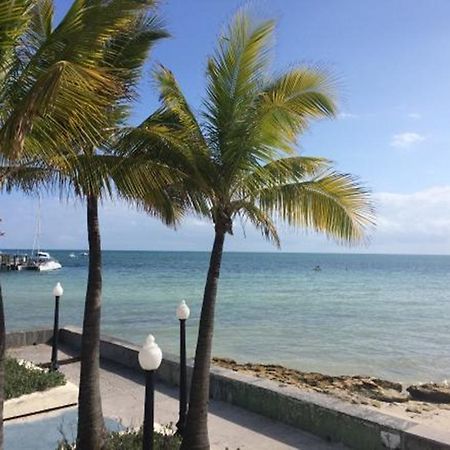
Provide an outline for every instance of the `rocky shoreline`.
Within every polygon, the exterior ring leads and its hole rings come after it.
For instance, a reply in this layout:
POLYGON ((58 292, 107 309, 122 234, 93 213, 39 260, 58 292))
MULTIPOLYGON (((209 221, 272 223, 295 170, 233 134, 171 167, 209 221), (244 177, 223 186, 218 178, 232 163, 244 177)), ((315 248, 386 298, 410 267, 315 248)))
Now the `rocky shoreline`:
POLYGON ((403 384, 378 378, 366 376, 352 376, 348 375, 332 376, 314 372, 304 372, 284 367, 279 365, 251 363, 240 363, 228 358, 213 358, 213 364, 235 371, 269 379, 284 385, 291 385, 301 389, 324 393, 354 403, 380 407, 382 403, 393 404, 405 404, 405 410, 412 409, 414 413, 420 413, 422 409, 426 411, 438 407, 445 409, 450 408, 450 386, 446 383, 431 383, 414 385, 404 388, 403 384))

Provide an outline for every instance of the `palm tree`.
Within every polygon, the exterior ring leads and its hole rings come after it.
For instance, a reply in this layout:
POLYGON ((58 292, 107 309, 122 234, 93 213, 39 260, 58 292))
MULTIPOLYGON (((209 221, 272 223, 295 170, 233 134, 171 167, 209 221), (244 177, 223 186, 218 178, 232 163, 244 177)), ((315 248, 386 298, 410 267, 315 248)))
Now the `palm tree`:
MULTIPOLYGON (((95 450, 101 448, 104 426, 101 405, 99 371, 100 318, 101 310, 102 278, 101 246, 98 213, 98 202, 105 194, 110 196, 115 188, 121 196, 128 198, 140 191, 143 196, 142 179, 146 180, 145 186, 155 186, 162 177, 147 165, 145 172, 132 161, 126 161, 110 152, 105 147, 97 149, 89 145, 85 146, 77 146, 78 153, 72 164, 73 170, 66 171, 60 167, 56 167, 61 175, 73 188, 75 193, 86 200, 87 208, 87 222, 89 249, 89 264, 82 337, 77 443, 80 449, 95 450)), ((112 138, 112 131, 122 124, 127 115, 127 103, 131 98, 149 49, 153 43, 165 35, 153 16, 142 14, 142 4, 135 3, 135 8, 139 12, 120 25, 105 47, 105 51, 101 61, 114 67, 119 73, 124 88, 110 105, 110 122, 103 134, 103 146, 112 138)))
POLYGON ((140 128, 135 148, 151 148, 155 135, 150 131, 146 137, 146 125, 160 123, 160 131, 175 151, 175 164, 185 175, 184 185, 178 187, 191 201, 196 213, 205 215, 213 223, 215 235, 204 292, 195 357, 187 422, 182 445, 184 450, 201 450, 209 448, 207 421, 209 392, 209 379, 216 299, 225 237, 233 234, 233 223, 238 218, 248 221, 261 231, 262 236, 280 246, 276 223, 283 222, 295 227, 311 229, 344 243, 352 243, 363 239, 366 226, 372 224, 373 216, 368 192, 350 175, 334 171, 331 162, 323 158, 300 156, 297 151, 297 139, 314 119, 331 118, 336 114, 333 79, 326 71, 314 66, 294 67, 275 77, 269 77, 268 66, 274 23, 270 21, 254 24, 244 12, 239 12, 220 39, 216 53, 208 60, 206 96, 201 117, 197 120, 170 71, 162 67, 156 73, 162 105, 140 128))
MULTIPOLYGON (((156 17, 149 12, 155 3, 130 0, 113 0, 109 2, 89 2, 75 0, 67 14, 56 28, 52 27, 53 6, 50 0, 12 1, 0 4, 0 40, 0 106, 0 147, 2 167, 0 181, 3 189, 19 188, 34 192, 42 186, 70 189, 77 195, 86 199, 90 252, 89 271, 83 327, 82 354, 80 382, 78 447, 91 450, 99 449, 102 441, 103 425, 99 385, 99 343, 101 284, 101 252, 98 222, 98 199, 103 190, 112 195, 111 177, 115 178, 121 195, 127 198, 143 183, 154 186, 161 177, 147 178, 147 174, 156 175, 144 164, 140 169, 135 165, 112 158, 107 149, 97 150, 112 136, 113 128, 127 118, 128 103, 135 95, 134 89, 151 44, 165 35, 156 17), (134 177, 125 175, 135 166, 134 177)), ((153 199, 150 193, 145 195, 149 202, 153 199)))
MULTIPOLYGON (((0 157, 3 168, 0 178, 1 184, 21 167, 16 161, 25 158, 58 155, 62 144, 75 138, 95 145, 98 139, 97 131, 107 125, 106 116, 103 112, 111 95, 119 85, 116 75, 112 73, 109 67, 94 67, 88 56, 96 50, 98 30, 80 34, 79 16, 88 8, 84 2, 77 1, 56 29, 52 29, 53 4, 51 0, 5 0, 0 3, 0 157)), ((5 333, 3 306, 3 297, 0 297, 0 449, 3 448, 3 401, 5 333)))

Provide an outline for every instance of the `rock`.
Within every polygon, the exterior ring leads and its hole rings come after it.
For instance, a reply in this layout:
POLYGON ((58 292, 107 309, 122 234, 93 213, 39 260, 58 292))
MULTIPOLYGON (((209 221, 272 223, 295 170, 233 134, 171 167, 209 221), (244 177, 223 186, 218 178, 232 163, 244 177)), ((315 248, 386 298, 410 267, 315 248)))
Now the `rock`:
POLYGON ((418 406, 410 405, 412 406, 408 406, 406 409, 407 412, 411 412, 417 414, 421 414, 422 412, 422 411, 418 406))
POLYGON ((430 383, 425 384, 408 386, 407 390, 413 399, 418 400, 435 403, 450 403, 450 387, 446 384, 430 383))
POLYGON ((387 380, 376 378, 372 378, 372 380, 376 385, 380 386, 385 389, 395 390, 396 391, 401 392, 403 388, 402 384, 397 382, 394 382, 387 380))
POLYGON ((393 404, 394 402, 401 403, 409 401, 409 394, 402 392, 402 384, 374 378, 357 378, 355 377, 348 386, 347 389, 354 392, 357 392, 367 398, 393 404))
POLYGON ((405 393, 392 389, 378 389, 371 392, 371 398, 381 401, 391 403, 397 402, 400 403, 409 401, 409 395, 405 393))
POLYGON ((295 386, 300 389, 310 390, 334 396, 345 401, 369 404, 373 401, 377 402, 379 401, 390 404, 393 403, 403 403, 410 399, 409 394, 403 392, 403 386, 399 383, 368 376, 348 376, 344 375, 338 376, 334 376, 326 375, 315 372, 304 372, 297 370, 286 368, 282 366, 274 364, 240 363, 228 358, 213 358, 214 363, 222 367, 236 371, 255 375, 259 378, 265 378, 276 382, 279 384, 295 386))

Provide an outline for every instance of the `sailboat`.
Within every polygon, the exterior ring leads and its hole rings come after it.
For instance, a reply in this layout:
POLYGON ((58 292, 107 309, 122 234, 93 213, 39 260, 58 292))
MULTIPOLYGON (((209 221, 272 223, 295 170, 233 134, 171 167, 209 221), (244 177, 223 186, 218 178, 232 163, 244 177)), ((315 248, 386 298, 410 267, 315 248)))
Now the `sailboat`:
POLYGON ((50 253, 46 252, 40 250, 41 220, 40 221, 41 204, 39 197, 38 211, 36 225, 36 230, 31 257, 27 261, 26 265, 21 268, 26 270, 41 271, 51 271, 61 269, 62 265, 55 259, 51 257, 50 253))
POLYGON ((51 255, 47 252, 37 251, 36 253, 32 254, 31 258, 27 261, 27 265, 23 268, 27 270, 42 271, 51 271, 61 269, 62 267, 61 263, 55 259, 51 257, 51 255))

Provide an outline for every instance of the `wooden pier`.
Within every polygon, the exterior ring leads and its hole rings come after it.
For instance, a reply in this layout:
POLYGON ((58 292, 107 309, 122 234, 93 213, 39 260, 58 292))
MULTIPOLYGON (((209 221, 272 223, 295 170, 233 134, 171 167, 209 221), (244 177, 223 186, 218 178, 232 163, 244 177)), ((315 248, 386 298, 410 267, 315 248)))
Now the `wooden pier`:
POLYGON ((29 255, 17 254, 10 254, 0 253, 0 271, 18 271, 22 269, 22 267, 26 266, 29 259, 29 255))

